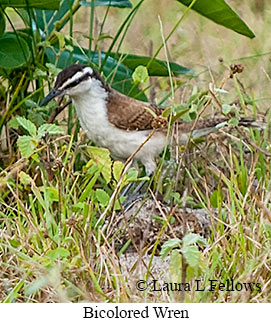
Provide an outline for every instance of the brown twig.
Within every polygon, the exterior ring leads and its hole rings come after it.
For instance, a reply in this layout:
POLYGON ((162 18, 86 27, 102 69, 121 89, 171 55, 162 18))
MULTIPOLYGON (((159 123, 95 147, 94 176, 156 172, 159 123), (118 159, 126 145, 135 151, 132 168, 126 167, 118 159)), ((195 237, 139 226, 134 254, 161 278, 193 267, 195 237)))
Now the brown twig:
POLYGON ((258 151, 262 153, 266 156, 269 157, 271 156, 270 152, 269 152, 266 150, 262 148, 255 144, 256 143, 252 141, 251 138, 249 138, 243 130, 239 128, 237 128, 237 130, 244 138, 248 143, 250 145, 258 151))
POLYGON ((209 89, 209 93, 210 93, 213 99, 219 107, 220 109, 221 112, 222 110, 222 104, 221 103, 217 98, 214 92, 211 91, 211 89, 209 89))
POLYGON ((48 123, 53 123, 53 122, 57 116, 59 114, 69 105, 72 103, 72 100, 70 100, 62 106, 57 107, 51 114, 48 120, 48 123))

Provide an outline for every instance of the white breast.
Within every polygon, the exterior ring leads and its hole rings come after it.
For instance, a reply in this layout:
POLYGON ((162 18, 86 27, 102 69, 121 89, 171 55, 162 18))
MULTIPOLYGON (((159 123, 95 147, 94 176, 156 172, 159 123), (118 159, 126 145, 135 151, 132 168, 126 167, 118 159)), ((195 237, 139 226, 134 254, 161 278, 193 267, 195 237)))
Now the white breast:
MULTIPOLYGON (((128 158, 131 154, 135 152, 140 145, 147 137, 150 131, 127 131, 117 128, 108 121, 107 115, 106 104, 107 92, 100 86, 99 81, 92 83, 91 91, 88 91, 81 95, 72 96, 79 120, 82 127, 87 133, 88 136, 96 145, 110 149, 112 155, 116 158, 124 160, 128 158)), ((160 133, 155 133, 153 137, 149 140, 137 154, 135 157, 136 160, 140 160, 145 166, 148 173, 153 172, 156 166, 155 161, 155 157, 163 150, 165 143, 165 136, 160 133)))

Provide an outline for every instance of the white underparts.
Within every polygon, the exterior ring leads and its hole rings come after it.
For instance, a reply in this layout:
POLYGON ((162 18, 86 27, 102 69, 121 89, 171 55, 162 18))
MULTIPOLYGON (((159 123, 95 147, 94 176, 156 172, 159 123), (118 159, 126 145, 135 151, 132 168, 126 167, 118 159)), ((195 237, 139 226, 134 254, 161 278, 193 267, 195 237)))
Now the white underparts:
MULTIPOLYGON (((113 157, 118 159, 125 160, 138 149, 138 147, 142 144, 149 134, 151 130, 141 131, 128 131, 120 129, 115 126, 108 121, 106 104, 107 94, 106 90, 101 86, 101 82, 96 79, 89 79, 89 80, 80 84, 80 88, 76 93, 76 88, 72 89, 70 93, 66 93, 71 95, 74 103, 81 126, 86 131, 88 136, 96 145, 107 148, 109 149, 113 157)), ((151 174, 155 170, 156 166, 155 158, 161 153, 165 145, 166 138, 163 133, 156 132, 135 156, 135 160, 139 160, 144 164, 147 173, 151 174)))

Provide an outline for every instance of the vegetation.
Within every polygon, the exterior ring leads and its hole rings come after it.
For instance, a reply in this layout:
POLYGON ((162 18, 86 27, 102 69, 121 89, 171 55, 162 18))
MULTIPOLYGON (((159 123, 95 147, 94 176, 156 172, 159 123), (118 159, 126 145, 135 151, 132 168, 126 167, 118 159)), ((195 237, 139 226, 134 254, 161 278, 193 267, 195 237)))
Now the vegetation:
POLYGON ((74 302, 83 301, 133 302, 142 301, 230 302, 270 302, 271 269, 270 156, 270 112, 266 113, 270 99, 270 64, 265 39, 270 22, 263 9, 270 4, 260 0, 255 11, 254 3, 233 2, 234 10, 223 1, 191 0, 163 1, 163 13, 155 1, 102 0, 90 1, 68 0, 49 0, 43 3, 35 0, 0 0, 0 272, 0 301, 5 302, 74 302), (73 62, 88 64, 99 70, 112 87, 128 95, 143 100, 150 99, 171 108, 166 110, 173 120, 179 118, 196 123, 199 119, 216 115, 229 116, 228 129, 220 128, 216 134, 181 147, 174 153, 167 147, 159 160, 156 174, 150 179, 149 192, 158 212, 153 218, 160 226, 153 240, 140 247, 128 233, 127 223, 113 232, 114 223, 124 216, 119 192, 128 183, 145 179, 143 169, 127 168, 127 164, 113 160, 107 150, 94 146, 81 131, 72 104, 67 100, 59 103, 51 102, 48 107, 40 107, 39 103, 50 88, 58 72, 73 62), (177 221, 177 213, 186 216, 185 208, 205 210, 211 220, 210 235, 203 236, 186 228, 183 232, 168 233, 177 221), (170 264, 168 272, 171 278, 162 276, 165 281, 188 283, 195 287, 183 292, 136 290, 136 279, 156 279, 159 275, 154 269, 156 260, 162 272, 166 266, 165 258, 170 264), (236 290, 221 289, 194 291, 197 280, 206 287, 210 287, 210 281, 259 284, 260 288, 236 290), (265 115, 266 128, 245 130, 237 126, 240 115, 253 116, 258 119, 265 115), (135 249, 132 262, 143 262, 145 270, 139 275, 134 264, 127 272, 127 259, 131 246, 135 249), (254 29, 254 33, 237 14, 239 10, 254 29), (89 29, 87 34, 76 31, 89 29), (236 59, 246 67, 236 65, 236 59), (167 215, 159 205, 168 209, 167 215), (127 240, 121 238, 128 234, 127 240), (180 61, 190 68, 182 66, 180 61))

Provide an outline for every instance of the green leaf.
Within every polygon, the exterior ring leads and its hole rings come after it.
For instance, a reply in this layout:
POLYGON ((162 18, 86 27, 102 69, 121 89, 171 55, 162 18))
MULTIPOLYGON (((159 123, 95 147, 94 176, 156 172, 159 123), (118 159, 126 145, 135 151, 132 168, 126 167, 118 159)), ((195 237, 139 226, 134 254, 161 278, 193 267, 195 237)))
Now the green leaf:
POLYGON ((37 153, 35 153, 31 155, 31 158, 38 163, 40 163, 41 162, 37 153))
POLYGON ((46 190, 46 198, 48 198, 50 202, 57 202, 59 201, 58 190, 57 188, 53 187, 47 187, 46 190))
POLYGON ((18 240, 14 238, 15 239, 8 239, 9 242, 12 247, 17 248, 21 245, 20 241, 18 241, 18 240))
POLYGON ((233 128, 237 127, 239 123, 239 119, 235 117, 231 118, 228 122, 228 125, 233 128))
POLYGON ((6 7, 25 8, 29 7, 41 9, 55 10, 59 9, 60 0, 45 0, 47 1, 41 0, 1 0, 0 2, 2 6, 6 7))
POLYGON ((25 279, 21 279, 14 287, 10 292, 9 290, 9 293, 7 297, 3 300, 1 301, 4 303, 11 303, 15 301, 19 296, 19 291, 23 288, 25 281, 25 279))
POLYGON ((22 157, 27 158, 33 153, 35 149, 38 144, 33 138, 34 137, 28 136, 22 136, 18 138, 17 143, 18 146, 21 153, 22 157))
POLYGON ((269 223, 263 223, 263 227, 266 234, 270 234, 271 236, 271 224, 269 223))
POLYGON ((121 210, 121 206, 120 205, 124 202, 126 198, 125 196, 122 196, 120 197, 115 201, 114 208, 115 211, 120 210, 121 210))
MULTIPOLYGON (((223 0, 198 0, 192 7, 192 9, 214 22, 234 31, 238 33, 246 36, 250 38, 254 38, 255 36, 254 34, 246 24, 239 16, 238 14, 234 12, 228 4, 223 0)), ((177 0, 186 6, 189 6, 193 0, 177 0)))
POLYGON ((26 100, 25 99, 24 103, 27 108, 34 108, 32 107, 36 108, 40 108, 38 104, 34 101, 30 99, 26 100))
POLYGON ((19 174, 19 178, 21 183, 24 185, 30 185, 32 182, 32 178, 27 174, 25 172, 21 171, 19 174))
POLYGON ((104 148, 96 147, 92 147, 92 146, 87 148, 92 158, 98 166, 100 171, 105 179, 107 184, 110 182, 112 174, 111 173, 111 169, 112 161, 111 159, 109 150, 104 148))
POLYGON ((177 238, 173 238, 164 243, 161 248, 160 254, 162 258, 162 260, 175 248, 180 247, 181 243, 181 240, 177 238))
POLYGON ((183 241, 183 246, 188 246, 196 243, 200 243, 205 246, 207 245, 207 243, 205 239, 198 234, 192 233, 187 233, 183 238, 182 243, 183 241))
POLYGON ((15 117, 11 119, 8 123, 8 127, 11 128, 18 130, 16 129, 18 129, 20 125, 18 121, 17 122, 17 117, 15 117))
POLYGON ((59 126, 54 124, 42 124, 38 129, 38 137, 40 138, 44 136, 47 132, 50 135, 64 134, 64 130, 59 126))
POLYGON ((221 192, 221 190, 215 190, 210 196, 210 200, 212 207, 216 208, 220 205, 222 200, 223 200, 223 196, 221 192))
MULTIPOLYGON (((94 5, 95 7, 100 6, 108 6, 122 8, 132 8, 132 4, 130 1, 126 0, 94 0, 94 5)), ((80 4, 83 6, 91 6, 91 1, 80 1, 80 4)))
POLYGON ((65 35, 61 32, 55 32, 56 37, 58 38, 59 46, 61 50, 65 47, 65 35))
POLYGON ((115 161, 113 165, 113 175, 116 181, 118 181, 120 178, 124 165, 121 161, 115 161))
POLYGON ((105 191, 101 189, 97 189, 95 192, 97 200, 98 200, 100 204, 104 206, 108 205, 110 198, 110 197, 105 191))
POLYGON ((5 17, 4 14, 0 8, 0 35, 1 37, 4 33, 6 25, 5 21, 5 17))
POLYGON ((48 118, 48 113, 47 115, 43 108, 37 107, 39 108, 29 109, 28 110, 28 120, 29 120, 35 124, 36 126, 40 126, 45 123, 47 118, 48 118))
POLYGON ((228 115, 232 110, 232 106, 227 104, 222 104, 222 112, 224 115, 228 115))
MULTIPOLYGON (((134 55, 127 54, 121 53, 113 53, 113 52, 109 55, 116 60, 121 60, 121 63, 130 69, 134 71, 136 67, 140 65, 144 66, 148 66, 148 72, 149 76, 169 76, 168 71, 167 62, 157 59, 152 59, 151 57, 134 55), (148 65, 151 60, 150 66, 148 65)), ((192 69, 187 68, 173 62, 169 62, 170 69, 174 76, 183 75, 193 75, 195 71, 192 69)))
POLYGON ((149 76, 148 77, 148 72, 147 68, 141 65, 138 65, 132 75, 133 80, 135 84, 143 84, 147 81, 149 76))
POLYGON ((181 249, 181 251, 186 261, 191 267, 196 268, 198 267, 200 258, 200 253, 197 246, 183 246, 181 249))
POLYGON ((182 271, 182 254, 181 254, 179 249, 173 249, 170 258, 169 272, 169 276, 172 282, 176 282, 180 279, 182 271))
POLYGON ((60 258, 60 259, 69 257, 70 253, 67 249, 61 248, 57 248, 54 250, 49 250, 46 254, 46 256, 53 260, 55 260, 59 258, 60 258))
POLYGON ((136 168, 132 167, 128 169, 127 174, 127 181, 130 182, 136 181, 138 177, 138 170, 136 168))
POLYGON ((100 174, 100 173, 97 169, 97 171, 88 183, 84 190, 83 191, 78 201, 79 203, 84 201, 88 198, 89 198, 92 191, 93 187, 95 184, 100 174))
POLYGON ((46 67, 50 73, 51 74, 55 77, 61 72, 61 69, 58 69, 55 65, 55 64, 48 63, 44 64, 46 65, 46 67))
POLYGON ((172 123, 174 122, 191 110, 187 105, 181 105, 175 108, 177 109, 174 109, 174 114, 171 121, 172 123))
POLYGON ((34 137, 37 133, 37 129, 35 125, 30 121, 23 117, 19 116, 17 116, 16 119, 19 125, 23 127, 24 129, 28 131, 30 135, 34 137))
POLYGON ((17 37, 13 34, 5 34, 4 36, 0 37, 0 67, 2 68, 9 69, 13 69, 18 68, 26 64, 30 59, 30 51, 26 41, 21 37, 17 35, 17 37))

